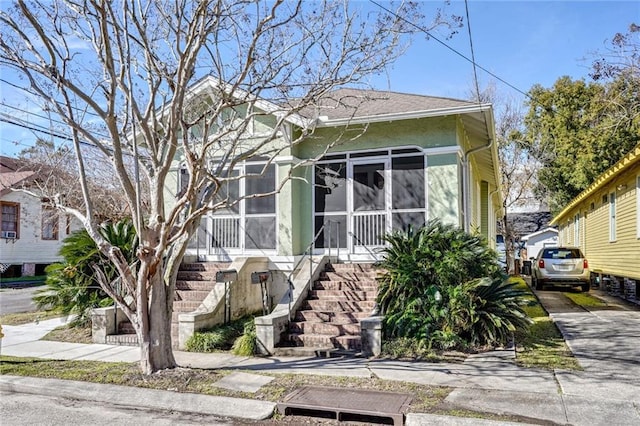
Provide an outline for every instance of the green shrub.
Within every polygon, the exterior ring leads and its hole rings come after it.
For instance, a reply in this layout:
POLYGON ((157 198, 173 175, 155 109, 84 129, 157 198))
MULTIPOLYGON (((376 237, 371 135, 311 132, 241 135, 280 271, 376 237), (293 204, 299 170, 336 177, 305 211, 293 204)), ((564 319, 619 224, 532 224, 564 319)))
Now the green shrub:
POLYGON ((257 336, 255 324, 253 320, 247 321, 244 326, 243 334, 235 340, 232 349, 233 354, 243 356, 250 356, 254 355, 257 351, 257 336))
MULTIPOLYGON (((59 253, 63 258, 63 262, 49 265, 46 269, 47 276, 45 288, 37 292, 33 299, 40 309, 51 309, 64 314, 73 314, 77 315, 74 325, 89 323, 91 310, 97 307, 104 307, 113 304, 113 300, 103 292, 95 276, 95 269, 99 269, 109 281, 117 278, 118 274, 114 266, 99 250, 97 246, 85 229, 73 233, 64 239, 59 253)), ((135 253, 137 245, 137 240, 134 227, 130 221, 124 220, 114 224, 104 224, 99 230, 103 237, 112 244, 120 249, 127 260, 132 264, 135 259, 135 253)))
POLYGON ((490 249, 482 237, 469 234, 452 225, 446 225, 436 220, 415 232, 395 232, 385 237, 388 244, 384 251, 384 259, 378 264, 386 271, 380 279, 378 303, 385 316, 383 324, 386 336, 391 338, 404 337, 416 339, 429 348, 449 349, 500 343, 504 343, 517 327, 525 327, 529 320, 521 307, 526 303, 525 293, 507 281, 499 265, 496 252, 490 249))
POLYGON ((230 322, 229 324, 216 326, 209 329, 196 332, 189 338, 185 344, 185 350, 193 352, 212 352, 220 350, 231 350, 237 339, 246 334, 247 330, 253 327, 253 332, 255 335, 255 327, 253 323, 255 316, 249 315, 230 322))

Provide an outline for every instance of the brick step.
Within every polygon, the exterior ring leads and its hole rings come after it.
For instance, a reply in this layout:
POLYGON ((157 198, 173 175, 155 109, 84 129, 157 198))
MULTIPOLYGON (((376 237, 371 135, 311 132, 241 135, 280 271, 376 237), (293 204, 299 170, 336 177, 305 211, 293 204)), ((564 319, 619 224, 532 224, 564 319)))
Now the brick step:
POLYGON ((347 323, 343 324, 327 322, 310 322, 306 321, 304 322, 291 322, 289 326, 289 331, 292 333, 299 333, 321 335, 338 336, 347 335, 360 336, 360 323, 347 323))
POLYGON ((179 313, 183 313, 190 312, 194 311, 201 305, 202 301, 194 301, 188 300, 186 301, 174 301, 173 306, 174 314, 179 313))
POLYGON ((216 282, 216 271, 187 271, 179 270, 177 276, 177 280, 184 281, 207 281, 216 282))
POLYGON ((313 290, 333 290, 350 291, 348 290, 357 291, 376 291, 379 287, 376 281, 360 281, 356 282, 352 281, 315 281, 313 285, 313 290))
POLYGON ((197 281, 177 280, 176 283, 176 290, 185 290, 206 291, 210 291, 214 289, 216 285, 215 281, 197 281))
POLYGON ((315 347, 332 347, 347 350, 359 350, 361 347, 361 340, 360 336, 333 336, 310 334, 304 334, 290 333, 285 335, 285 341, 296 346, 315 347))
POLYGON ((106 335, 106 343, 111 345, 132 346, 138 346, 138 339, 136 334, 120 334, 116 335, 106 335))
POLYGON ((365 272, 350 272, 344 271, 342 272, 321 272, 319 276, 319 281, 357 281, 355 282, 364 281, 375 281, 379 273, 373 271, 365 272))
POLYGON ((342 323, 357 322, 362 319, 366 318, 370 316, 370 312, 324 312, 309 310, 300 310, 296 312, 294 319, 299 322, 303 321, 314 322, 325 322, 342 323))
MULTIPOLYGON (((305 300, 302 305, 302 310, 311 310, 325 312, 367 312, 367 313, 372 311, 376 304, 374 300, 368 301, 343 301, 305 300)), ((184 302, 175 302, 178 303, 186 303, 184 302)))
POLYGON ((309 299, 322 300, 347 300, 360 301, 375 300, 377 295, 376 291, 347 290, 313 290, 309 292, 309 299))
POLYGON ((350 272, 352 271, 361 272, 365 272, 376 271, 379 269, 372 263, 343 263, 333 264, 327 264, 326 271, 330 271, 334 272, 339 271, 346 271, 350 272))
POLYGON ((223 262, 195 262, 193 263, 182 263, 180 266, 180 271, 212 271, 216 272, 216 271, 228 269, 231 263, 223 262))
POLYGON ((210 293, 210 291, 186 290, 176 290, 176 294, 174 300, 177 301, 197 301, 202 302, 210 293))

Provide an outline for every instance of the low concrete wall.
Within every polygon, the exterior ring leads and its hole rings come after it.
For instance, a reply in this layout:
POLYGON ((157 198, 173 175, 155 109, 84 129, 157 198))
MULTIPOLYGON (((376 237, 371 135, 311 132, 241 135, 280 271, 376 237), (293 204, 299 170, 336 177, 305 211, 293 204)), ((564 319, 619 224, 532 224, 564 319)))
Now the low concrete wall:
MULTIPOLYGON (((251 272, 270 270, 269 259, 265 257, 253 257, 251 258, 236 258, 229 268, 238 272, 238 280, 230 284, 230 296, 231 318, 233 320, 262 309, 262 297, 260 285, 251 283, 251 272)), ((217 283, 215 287, 204 300, 195 312, 179 314, 178 348, 184 350, 187 341, 196 331, 209 328, 224 323, 225 307, 225 283, 217 283)))
POLYGON ((329 258, 325 256, 320 258, 308 259, 302 262, 297 271, 294 271, 295 275, 292 281, 292 292, 287 291, 278 304, 269 315, 259 317, 255 318, 255 321, 259 352, 264 355, 271 355, 275 347, 280 341, 282 334, 288 326, 290 321, 289 314, 293 315, 299 309, 306 298, 313 282, 318 279, 320 274, 324 269, 329 258))
POLYGON ((382 353, 382 324, 383 316, 371 316, 373 317, 366 318, 360 321, 361 333, 362 354, 367 357, 378 356, 382 353))
POLYGON ((126 316, 121 309, 112 306, 110 307, 93 309, 91 317, 92 327, 92 339, 93 343, 107 344, 107 335, 112 335, 117 333, 117 327, 120 322, 126 320, 126 316))

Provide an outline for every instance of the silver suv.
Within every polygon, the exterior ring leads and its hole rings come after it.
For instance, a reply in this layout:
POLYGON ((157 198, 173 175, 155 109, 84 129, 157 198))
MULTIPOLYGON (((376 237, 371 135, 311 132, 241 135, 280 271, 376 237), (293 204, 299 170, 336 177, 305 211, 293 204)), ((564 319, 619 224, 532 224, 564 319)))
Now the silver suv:
POLYGON ((579 248, 571 247, 544 247, 538 254, 532 265, 532 285, 537 290, 542 290, 545 284, 550 284, 570 286, 580 285, 583 292, 588 292, 590 288, 590 273, 587 260, 582 253, 579 248))

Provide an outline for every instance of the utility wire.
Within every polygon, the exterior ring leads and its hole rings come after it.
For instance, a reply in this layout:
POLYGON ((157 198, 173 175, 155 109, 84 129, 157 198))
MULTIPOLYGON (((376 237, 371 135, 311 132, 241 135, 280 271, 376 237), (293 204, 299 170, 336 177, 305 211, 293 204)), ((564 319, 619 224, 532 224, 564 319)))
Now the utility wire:
POLYGON ((465 0, 465 7, 469 40, 474 78, 475 87, 478 104, 481 104, 481 101, 479 85, 477 73, 477 69, 473 44, 472 37, 471 27, 470 22, 468 4, 468 0, 465 0))
POLYGON ((526 97, 530 98, 529 94, 521 90, 512 84, 508 82, 494 73, 476 63, 474 60, 469 58, 460 52, 433 35, 426 29, 398 15, 393 11, 387 8, 374 0, 370 0, 371 3, 402 20, 406 23, 422 32, 456 54, 472 64, 498 80, 526 97))

